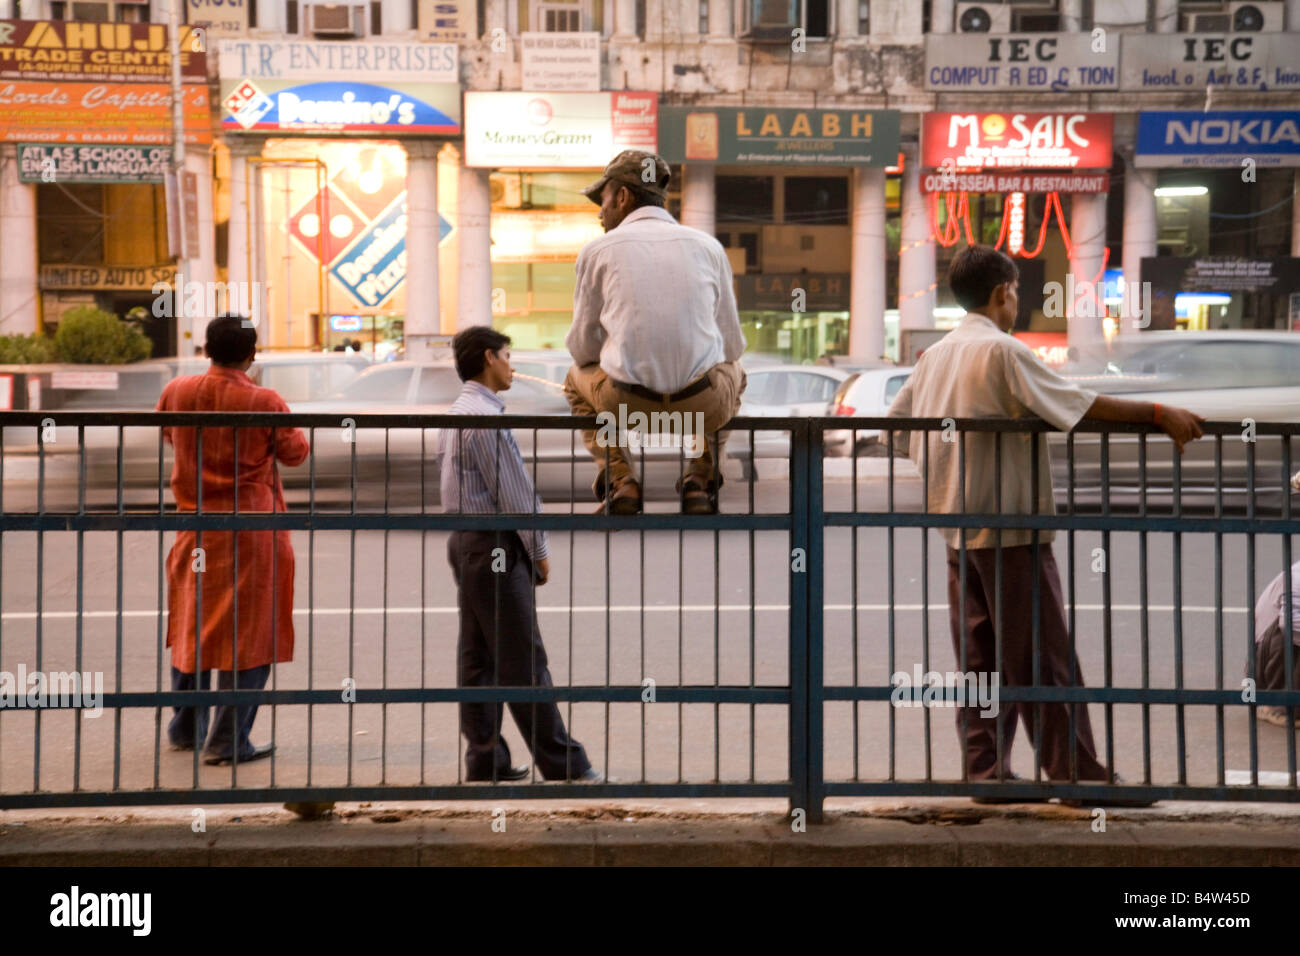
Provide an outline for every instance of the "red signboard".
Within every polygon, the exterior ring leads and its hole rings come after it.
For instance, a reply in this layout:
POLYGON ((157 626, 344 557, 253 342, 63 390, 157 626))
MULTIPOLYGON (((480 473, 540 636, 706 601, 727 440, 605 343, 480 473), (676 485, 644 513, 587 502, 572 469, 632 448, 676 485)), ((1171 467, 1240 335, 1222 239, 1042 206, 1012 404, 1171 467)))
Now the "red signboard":
POLYGON ((926 193, 965 192, 990 193, 1104 193, 1109 191, 1109 172, 1026 172, 1016 171, 1008 172, 986 171, 955 172, 948 168, 923 172, 920 178, 921 192, 926 193))
POLYGON ((1042 170, 1109 169, 1112 165, 1113 114, 1093 113, 927 113, 922 116, 921 145, 921 166, 932 169, 975 170, 1042 170))

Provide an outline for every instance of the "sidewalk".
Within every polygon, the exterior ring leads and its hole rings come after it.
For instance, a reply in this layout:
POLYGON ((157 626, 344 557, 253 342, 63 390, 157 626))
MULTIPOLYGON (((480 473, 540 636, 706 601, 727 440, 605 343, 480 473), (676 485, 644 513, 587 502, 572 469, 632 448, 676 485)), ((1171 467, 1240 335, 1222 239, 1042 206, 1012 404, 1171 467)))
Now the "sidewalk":
POLYGON ((1300 806, 1166 802, 1148 810, 1107 810, 1104 833, 1093 831, 1094 812, 1051 805, 980 807, 962 799, 837 800, 822 823, 794 833, 781 800, 480 802, 432 804, 340 804, 332 817, 305 823, 278 806, 205 809, 205 832, 194 832, 195 812, 189 807, 0 812, 0 866, 451 865, 929 865, 940 866, 1023 865, 1104 866, 1300 865, 1300 806))

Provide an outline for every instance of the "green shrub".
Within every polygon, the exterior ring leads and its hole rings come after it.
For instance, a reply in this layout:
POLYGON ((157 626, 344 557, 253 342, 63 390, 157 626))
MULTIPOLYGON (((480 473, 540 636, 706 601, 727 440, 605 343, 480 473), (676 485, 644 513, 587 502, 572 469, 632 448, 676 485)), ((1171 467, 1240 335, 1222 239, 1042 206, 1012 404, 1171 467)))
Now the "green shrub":
POLYGON ((42 335, 30 334, 28 335, 8 335, 0 336, 0 364, 41 364, 55 361, 55 346, 52 338, 42 335))
POLYGON ((60 361, 83 364, 124 364, 150 358, 153 343, 135 325, 121 321, 112 313, 90 306, 81 306, 69 311, 62 316, 54 337, 54 343, 60 361))

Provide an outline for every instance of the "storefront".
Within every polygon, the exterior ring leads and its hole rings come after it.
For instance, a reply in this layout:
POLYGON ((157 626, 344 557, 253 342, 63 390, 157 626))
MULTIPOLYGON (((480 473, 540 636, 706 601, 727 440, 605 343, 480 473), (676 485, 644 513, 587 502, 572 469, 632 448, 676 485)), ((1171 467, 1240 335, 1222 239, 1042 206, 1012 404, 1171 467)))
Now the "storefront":
POLYGON ((859 275, 879 293, 879 309, 859 308, 864 321, 887 344, 891 331, 883 303, 897 301, 900 221, 899 115, 893 111, 826 109, 776 109, 757 107, 673 106, 660 109, 661 152, 670 163, 685 164, 686 182, 699 181, 708 195, 684 198, 683 221, 701 228, 709 227, 727 249, 736 279, 737 301, 748 351, 800 363, 849 352, 855 306, 851 275, 859 275), (867 244, 853 241, 858 229, 883 241, 867 244), (711 216, 697 214, 701 205, 711 210, 711 216))
MULTIPOLYGON (((1094 336, 1114 333, 1116 326, 1108 317, 1103 287, 1108 260, 1106 201, 1113 158, 1111 113, 929 113, 922 118, 920 147, 922 164, 921 187, 938 251, 937 272, 944 276, 953 256, 966 244, 977 242, 1000 248, 1015 259, 1020 270, 1018 331, 1065 334, 1072 321, 1090 325, 1094 336)), ((939 288, 936 315, 938 327, 951 326, 964 314, 944 282, 939 288)))
POLYGON ((1300 329, 1300 258, 1292 258, 1292 198, 1300 157, 1300 110, 1146 112, 1139 115, 1135 164, 1153 172, 1158 254, 1141 259, 1141 282, 1150 292, 1150 316, 1143 328, 1199 331, 1229 329, 1300 329))
MULTIPOLYGON (((35 186, 34 224, 40 325, 52 332, 68 309, 88 305, 137 319, 153 341, 155 355, 176 354, 177 344, 173 319, 153 313, 155 283, 173 281, 175 251, 169 247, 163 183, 172 161, 171 64, 166 27, 159 24, 104 24, 95 29, 62 21, 0 21, 0 81, 8 93, 0 102, 0 138, 15 145, 19 182, 35 186)), ((197 146, 211 142, 205 55, 187 30, 181 41, 186 143, 197 146)), ((20 224, 11 218, 3 242, 21 243, 20 224)))
POLYGON ((443 313, 454 313, 456 261, 453 237, 456 156, 445 144, 461 132, 457 47, 448 43, 259 42, 224 39, 219 46, 222 122, 227 141, 218 159, 218 220, 224 211, 228 238, 227 280, 247 287, 264 346, 332 349, 355 343, 380 358, 404 348, 409 337, 441 334, 443 313))
POLYGON ((490 170, 492 325, 511 337, 515 348, 562 348, 571 321, 577 255, 584 244, 602 234, 596 206, 582 194, 614 156, 626 149, 657 150, 657 94, 636 92, 561 93, 523 92, 466 92, 465 97, 465 167, 490 170))

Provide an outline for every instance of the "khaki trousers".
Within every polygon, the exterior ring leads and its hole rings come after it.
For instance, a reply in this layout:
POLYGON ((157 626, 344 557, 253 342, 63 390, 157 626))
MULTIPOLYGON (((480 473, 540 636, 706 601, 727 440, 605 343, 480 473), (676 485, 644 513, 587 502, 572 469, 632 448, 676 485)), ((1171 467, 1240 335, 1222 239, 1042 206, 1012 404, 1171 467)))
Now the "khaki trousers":
MULTIPOLYGON (((564 390, 574 415, 593 416, 605 412, 624 422, 634 411, 648 415, 678 412, 689 424, 698 421, 697 413, 702 414, 705 436, 692 436, 704 445, 702 455, 686 458, 687 476, 696 477, 715 487, 715 465, 717 472, 716 485, 720 485, 725 436, 716 435, 737 413, 746 384, 746 374, 737 363, 724 362, 715 365, 706 372, 710 387, 679 401, 670 403, 651 401, 635 393, 615 387, 599 364, 571 367, 564 384, 564 390)), ((583 431, 584 443, 596 462, 599 472, 594 488, 597 496, 602 498, 607 469, 613 488, 633 476, 628 450, 613 442, 598 442, 599 432, 583 431)))

